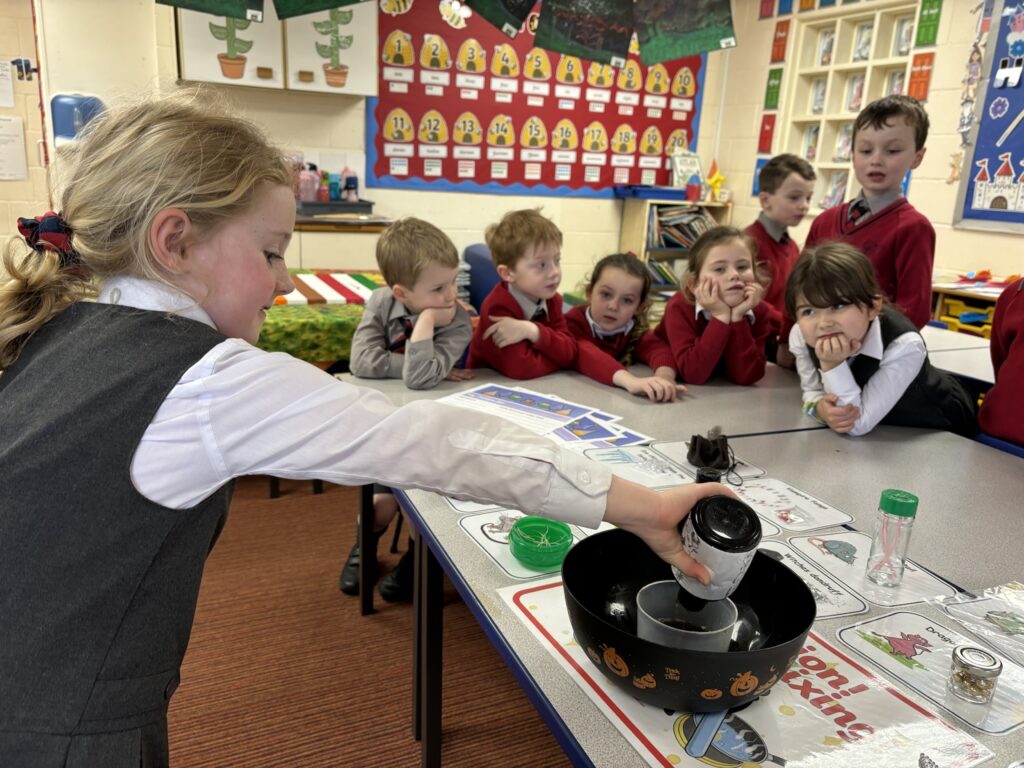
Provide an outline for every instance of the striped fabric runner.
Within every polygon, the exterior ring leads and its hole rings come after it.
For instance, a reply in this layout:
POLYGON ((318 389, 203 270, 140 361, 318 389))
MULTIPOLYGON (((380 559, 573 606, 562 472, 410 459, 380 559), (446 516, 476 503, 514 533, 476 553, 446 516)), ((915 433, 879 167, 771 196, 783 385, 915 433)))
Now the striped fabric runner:
POLYGON ((327 304, 363 304, 373 291, 384 285, 383 277, 378 273, 315 272, 317 273, 298 273, 291 275, 296 288, 293 292, 276 298, 275 304, 282 305, 327 304))

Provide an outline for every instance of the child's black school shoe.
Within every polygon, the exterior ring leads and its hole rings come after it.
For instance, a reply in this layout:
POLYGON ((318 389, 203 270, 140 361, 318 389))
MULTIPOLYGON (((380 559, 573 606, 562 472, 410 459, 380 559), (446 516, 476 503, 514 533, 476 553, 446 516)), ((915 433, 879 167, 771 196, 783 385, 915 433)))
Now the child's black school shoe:
POLYGON ((414 556, 411 539, 408 549, 402 557, 396 567, 383 577, 378 586, 378 590, 382 598, 388 602, 407 602, 412 601, 414 581, 414 556))
MULTIPOLYGON (((352 548, 339 576, 339 588, 342 593, 355 596, 359 594, 359 571, 360 559, 359 532, 357 527, 357 535, 356 542, 352 548)), ((387 528, 373 534, 374 553, 376 557, 376 544, 387 528)))

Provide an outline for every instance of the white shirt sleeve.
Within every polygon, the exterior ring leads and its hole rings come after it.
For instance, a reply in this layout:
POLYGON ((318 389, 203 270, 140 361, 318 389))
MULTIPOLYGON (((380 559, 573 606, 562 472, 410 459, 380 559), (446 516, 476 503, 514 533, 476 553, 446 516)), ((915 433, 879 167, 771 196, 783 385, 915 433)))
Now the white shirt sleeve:
POLYGON ((806 342, 798 325, 794 325, 791 330, 789 340, 789 349, 795 358, 796 366, 800 379, 802 392, 804 413, 824 424, 817 414, 816 408, 817 404, 825 394, 825 390, 820 373, 809 353, 806 342))
POLYGON ((607 468, 564 449, 503 419, 424 399, 396 409, 382 394, 340 381, 310 365, 284 354, 263 352, 242 341, 231 338, 216 346, 182 376, 158 411, 138 447, 130 469, 137 490, 152 501, 176 509, 191 507, 235 476, 265 474, 291 478, 315 478, 352 486, 375 481, 401 488, 417 488, 486 503, 496 503, 594 528, 603 517, 612 473, 607 468))
POLYGON ((831 370, 820 374, 827 393, 838 395, 839 405, 854 405, 860 409, 860 414, 849 434, 856 436, 867 434, 884 418, 899 400, 921 370, 927 356, 925 344, 919 333, 909 332, 894 339, 885 349, 877 370, 863 388, 858 387, 847 360, 831 370))

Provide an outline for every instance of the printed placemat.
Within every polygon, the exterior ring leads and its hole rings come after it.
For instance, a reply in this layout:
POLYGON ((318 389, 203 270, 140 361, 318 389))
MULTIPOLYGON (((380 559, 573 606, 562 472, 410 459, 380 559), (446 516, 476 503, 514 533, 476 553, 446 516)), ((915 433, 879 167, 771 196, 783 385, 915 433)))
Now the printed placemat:
POLYGON ((813 565, 800 555, 789 545, 783 542, 767 540, 762 540, 758 549, 774 556, 787 566, 805 582, 814 596, 817 607, 817 616, 818 620, 863 613, 869 609, 866 602, 829 574, 813 565))
POLYGON ((842 531, 803 537, 790 537, 789 542, 801 555, 834 577, 854 592, 874 604, 889 607, 910 605, 939 597, 956 595, 956 589, 946 582, 908 560, 902 584, 896 588, 881 587, 868 580, 865 574, 866 561, 870 550, 871 537, 856 531, 842 531))
POLYGON ((992 701, 989 705, 974 704, 959 698, 947 689, 954 646, 966 643, 977 646, 985 645, 942 624, 914 612, 895 612, 841 629, 837 635, 848 646, 921 695, 965 723, 990 734, 1004 734, 1020 727, 1024 720, 1024 669, 992 650, 1003 662, 1003 669, 998 679, 992 701))
POLYGON ((962 595, 944 601, 943 609, 959 623, 1020 665, 1024 667, 1024 584, 1012 582, 987 589, 977 597, 962 595))
POLYGON ((610 448, 592 448, 584 451, 584 456, 608 465, 612 472, 622 478, 653 489, 669 488, 694 482, 694 477, 688 474, 674 462, 670 461, 649 446, 630 446, 610 448))
POLYGON ((769 520, 788 531, 801 532, 838 526, 851 522, 853 518, 848 514, 795 487, 775 478, 757 478, 749 481, 735 488, 736 494, 754 509, 761 517, 769 520))
POLYGON ((677 767, 755 768, 759 765, 787 765, 814 768, 875 765, 883 756, 885 768, 970 768, 992 757, 992 752, 973 738, 930 713, 812 633, 793 666, 767 694, 746 709, 728 716, 702 759, 688 756, 684 748, 694 732, 694 715, 646 706, 608 681, 588 656, 589 651, 603 661, 611 657, 618 669, 621 665, 614 648, 584 649, 574 640, 559 576, 539 583, 503 588, 498 593, 530 631, 650 766, 677 767))

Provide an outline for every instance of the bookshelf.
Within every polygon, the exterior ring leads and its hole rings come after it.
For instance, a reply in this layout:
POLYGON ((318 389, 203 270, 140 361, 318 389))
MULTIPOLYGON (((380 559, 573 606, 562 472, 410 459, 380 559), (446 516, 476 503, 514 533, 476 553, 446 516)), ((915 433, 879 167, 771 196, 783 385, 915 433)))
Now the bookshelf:
POLYGON ((688 252, 685 247, 662 247, 656 244, 652 230, 653 216, 657 216, 661 209, 688 208, 702 211, 716 224, 731 224, 732 207, 731 203, 708 202, 692 202, 677 200, 626 198, 623 202, 623 211, 619 245, 619 251, 631 251, 636 254, 643 260, 671 261, 685 258, 688 252))
POLYGON ((687 220, 698 217, 704 221, 704 227, 731 224, 732 203, 656 199, 624 198, 619 246, 621 252, 631 251, 647 263, 652 275, 655 300, 651 312, 652 322, 660 319, 666 300, 678 287, 678 278, 681 268, 675 261, 687 258, 688 250, 684 245, 672 245, 672 235, 667 236, 660 223, 679 220, 674 226, 681 226, 680 235, 685 243, 687 237, 695 238, 702 230, 699 221, 695 227, 687 220))
POLYGON ((914 33, 918 4, 904 0, 884 0, 867 7, 846 5, 798 22, 795 56, 797 66, 789 69, 785 102, 788 106, 782 145, 776 151, 793 153, 809 161, 816 171, 818 179, 812 204, 818 211, 841 203, 858 192, 850 161, 853 122, 861 108, 876 99, 891 93, 907 93, 910 77, 914 33))

